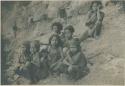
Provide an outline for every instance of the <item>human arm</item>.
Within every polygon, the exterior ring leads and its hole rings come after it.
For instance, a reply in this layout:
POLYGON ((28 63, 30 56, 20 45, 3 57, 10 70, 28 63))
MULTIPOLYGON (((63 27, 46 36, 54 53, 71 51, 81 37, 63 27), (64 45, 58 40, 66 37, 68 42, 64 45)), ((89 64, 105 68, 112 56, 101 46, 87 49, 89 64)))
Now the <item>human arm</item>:
POLYGON ((70 55, 70 51, 67 51, 66 54, 66 56, 64 60, 63 59, 63 63, 69 66, 73 64, 73 61, 70 55))
POLYGON ((89 32, 88 34, 89 29, 85 29, 85 30, 81 35, 79 38, 80 42, 81 42, 87 39, 89 34, 89 32))
POLYGON ((104 13, 100 11, 99 6, 97 9, 97 22, 96 20, 95 24, 93 28, 95 28, 102 23, 104 17, 104 13))
POLYGON ((101 28, 103 19, 104 17, 104 13, 99 10, 97 12, 97 16, 96 14, 97 17, 95 22, 91 28, 91 33, 95 33, 94 32, 99 30, 101 28))
POLYGON ((63 63, 69 66, 72 65, 65 59, 64 58, 63 63))
POLYGON ((91 12, 90 10, 87 14, 87 19, 85 20, 87 20, 85 24, 87 26, 89 26, 91 20, 90 16, 91 18, 91 12))
POLYGON ((97 13, 97 21, 98 21, 102 22, 104 17, 104 12, 101 12, 98 6, 97 13))

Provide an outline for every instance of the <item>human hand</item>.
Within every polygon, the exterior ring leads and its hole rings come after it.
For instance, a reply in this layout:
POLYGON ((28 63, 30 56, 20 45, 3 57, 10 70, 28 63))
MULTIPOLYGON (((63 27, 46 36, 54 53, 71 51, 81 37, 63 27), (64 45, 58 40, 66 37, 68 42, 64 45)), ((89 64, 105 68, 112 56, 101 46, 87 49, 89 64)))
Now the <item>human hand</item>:
POLYGON ((44 60, 44 58, 41 58, 40 60, 41 64, 44 60))
POLYGON ((20 66, 19 69, 20 71, 23 70, 23 66, 20 66))
POLYGON ((25 65, 25 67, 27 67, 31 64, 30 63, 28 60, 25 65))
POLYGON ((53 68, 56 64, 57 63, 53 63, 50 67, 51 68, 53 68))
POLYGON ((71 72, 73 68, 71 64, 68 68, 68 72, 71 72))

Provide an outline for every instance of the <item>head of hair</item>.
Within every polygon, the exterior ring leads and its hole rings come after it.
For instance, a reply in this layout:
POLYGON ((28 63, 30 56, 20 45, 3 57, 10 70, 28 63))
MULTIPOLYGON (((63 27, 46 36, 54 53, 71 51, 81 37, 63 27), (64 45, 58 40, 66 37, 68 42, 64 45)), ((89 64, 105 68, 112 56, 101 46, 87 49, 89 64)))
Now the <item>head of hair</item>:
POLYGON ((55 37, 56 38, 58 42, 57 46, 59 47, 61 45, 61 41, 59 36, 57 35, 52 35, 49 39, 49 45, 51 45, 51 40, 55 37))
POLYGON ((95 4, 96 3, 98 7, 100 5, 99 9, 102 9, 103 7, 102 2, 100 1, 92 1, 91 3, 90 10, 92 8, 93 4, 95 4))
POLYGON ((26 49, 25 54, 29 55, 30 51, 30 41, 24 41, 21 46, 25 47, 26 49))
POLYGON ((68 30, 72 32, 70 33, 74 33, 74 31, 75 31, 73 26, 71 25, 67 26, 64 30, 68 30))
POLYGON ((73 46, 79 49, 80 51, 81 47, 80 44, 80 40, 77 38, 75 38, 71 40, 70 45, 71 46, 73 46))
POLYGON ((54 22, 51 26, 52 31, 53 30, 53 26, 57 26, 59 33, 63 28, 63 27, 61 23, 59 22, 54 22))
POLYGON ((33 46, 33 48, 36 48, 37 52, 40 50, 40 44, 39 40, 35 40, 31 42, 31 46, 33 46))

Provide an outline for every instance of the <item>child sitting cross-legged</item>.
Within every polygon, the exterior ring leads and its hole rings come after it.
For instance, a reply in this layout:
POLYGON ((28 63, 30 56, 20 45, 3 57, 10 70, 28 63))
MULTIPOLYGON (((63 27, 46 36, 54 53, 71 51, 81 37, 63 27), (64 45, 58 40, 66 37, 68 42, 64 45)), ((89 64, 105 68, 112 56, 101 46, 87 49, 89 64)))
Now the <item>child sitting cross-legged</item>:
POLYGON ((61 41, 59 36, 57 35, 52 35, 49 40, 48 54, 48 61, 49 59, 48 63, 49 61, 49 66, 51 74, 59 74, 60 71, 59 70, 60 66, 59 68, 61 62, 63 58, 63 53, 61 45, 61 42, 59 41, 61 41))
POLYGON ((17 61, 16 62, 17 64, 15 68, 15 73, 20 76, 22 76, 26 78, 29 78, 29 71, 31 70, 29 70, 31 63, 31 59, 29 55, 29 43, 30 42, 26 41, 22 43, 19 49, 20 49, 20 50, 17 61))
POLYGON ((64 68, 65 66, 64 70, 65 68, 65 73, 67 74, 70 79, 78 79, 83 75, 83 71, 85 70, 87 66, 87 62, 84 54, 82 53, 79 40, 74 38, 71 42, 70 40, 70 44, 67 52, 64 60, 63 61, 64 66, 65 64, 64 68))

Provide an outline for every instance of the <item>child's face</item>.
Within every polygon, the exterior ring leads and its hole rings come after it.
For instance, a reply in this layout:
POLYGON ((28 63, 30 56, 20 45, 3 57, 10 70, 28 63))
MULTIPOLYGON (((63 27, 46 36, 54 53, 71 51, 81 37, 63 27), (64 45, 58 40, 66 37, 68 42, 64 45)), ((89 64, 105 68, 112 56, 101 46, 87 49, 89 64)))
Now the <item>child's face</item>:
POLYGON ((72 52, 73 54, 77 52, 78 50, 78 48, 76 47, 70 47, 71 54, 72 52))
POLYGON ((67 39, 71 39, 72 38, 72 34, 74 34, 69 30, 65 30, 65 36, 67 39))
POLYGON ((31 43, 30 52, 33 53, 37 52, 37 48, 36 50, 35 45, 32 45, 31 43))
POLYGON ((42 57, 46 57, 48 55, 47 51, 43 51, 45 52, 42 52, 42 57))
POLYGON ((25 53, 26 51, 26 47, 25 46, 21 46, 21 53, 25 53))
POLYGON ((58 27, 57 26, 53 26, 53 32, 57 34, 58 34, 59 30, 58 32, 58 27))
POLYGON ((97 11, 98 7, 97 3, 93 3, 92 8, 93 11, 97 11))
POLYGON ((54 46, 56 46, 58 43, 58 41, 56 37, 53 37, 51 41, 51 45, 54 46))

